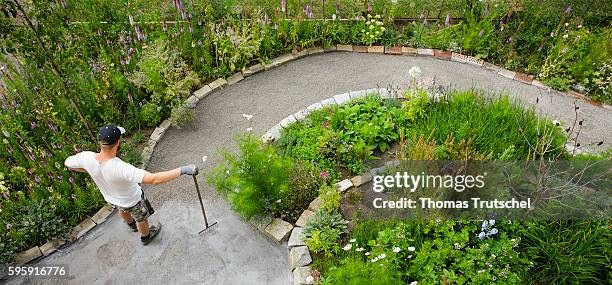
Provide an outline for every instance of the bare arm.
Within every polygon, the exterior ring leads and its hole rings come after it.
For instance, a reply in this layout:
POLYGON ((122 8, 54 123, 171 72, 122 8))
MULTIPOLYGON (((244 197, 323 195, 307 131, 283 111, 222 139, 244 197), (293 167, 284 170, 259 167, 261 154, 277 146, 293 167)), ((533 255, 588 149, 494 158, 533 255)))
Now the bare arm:
POLYGON ((160 184, 168 182, 180 176, 181 172, 180 167, 175 169, 161 172, 153 173, 146 172, 142 181, 143 184, 160 184))
POLYGON ((83 168, 68 168, 69 170, 83 173, 87 173, 87 171, 83 168))

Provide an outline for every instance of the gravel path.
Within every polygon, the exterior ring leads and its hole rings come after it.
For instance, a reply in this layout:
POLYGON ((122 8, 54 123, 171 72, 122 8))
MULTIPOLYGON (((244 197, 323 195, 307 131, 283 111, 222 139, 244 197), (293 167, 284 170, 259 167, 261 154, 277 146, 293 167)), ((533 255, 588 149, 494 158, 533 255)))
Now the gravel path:
MULTIPOLYGON (((349 91, 392 85, 405 88, 408 81, 408 69, 415 65, 421 68, 423 77, 435 77, 438 83, 460 89, 475 88, 497 93, 508 93, 513 97, 535 107, 538 113, 569 122, 573 121, 573 99, 543 91, 535 87, 505 78, 491 71, 465 64, 422 57, 397 56, 335 52, 307 57, 247 78, 239 83, 214 92, 198 103, 195 127, 169 130, 156 146, 148 171, 159 171, 191 163, 200 164, 203 173, 207 173, 220 161, 219 148, 235 149, 234 137, 250 126, 241 114, 253 114, 252 126, 256 134, 261 134, 286 116, 328 97, 349 91), (203 155, 208 155, 208 162, 202 163, 203 155)), ((194 233, 201 229, 202 223, 192 180, 185 177, 164 185, 146 188, 146 192, 157 212, 153 219, 161 220, 165 227, 160 240, 144 248, 139 243, 137 234, 128 233, 126 228, 116 216, 61 253, 56 253, 40 262, 44 264, 69 264, 71 273, 76 276, 67 283, 122 284, 147 280, 155 283, 250 284, 287 284, 291 278, 286 249, 282 246, 271 243, 264 236, 248 227, 205 182, 204 174, 199 176, 204 193, 209 219, 220 223, 212 230, 200 236, 194 233)), ((579 116, 585 120, 580 142, 585 145, 605 140, 603 146, 593 147, 593 151, 602 151, 612 146, 612 112, 580 101, 579 116)))

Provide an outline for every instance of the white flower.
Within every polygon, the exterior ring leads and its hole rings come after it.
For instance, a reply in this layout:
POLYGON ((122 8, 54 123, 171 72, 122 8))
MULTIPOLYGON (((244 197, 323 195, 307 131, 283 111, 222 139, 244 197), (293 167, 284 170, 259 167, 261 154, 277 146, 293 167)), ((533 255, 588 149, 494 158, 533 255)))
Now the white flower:
POLYGON ((412 255, 410 255, 406 258, 411 259, 412 257, 412 255))
POLYGON ((349 242, 351 243, 355 243, 356 241, 356 239, 350 239, 349 242))
POLYGON ((254 129, 251 127, 250 127, 246 129, 246 132, 250 132, 254 129))
POLYGON ((382 259, 386 257, 386 254, 383 253, 381 254, 376 258, 381 259, 382 259))
POLYGON ((491 226, 495 225, 495 220, 489 220, 489 225, 491 226))
POLYGON ((314 278, 313 277, 309 275, 310 276, 307 276, 305 280, 307 284, 308 283, 312 283, 314 280, 314 278))
POLYGON ((372 259, 369 261, 373 262, 373 263, 378 261, 378 257, 376 257, 372 259))
POLYGON ((336 20, 336 16, 337 18, 336 14, 333 14, 332 17, 333 20, 336 20))
POLYGON ((364 248, 360 247, 355 249, 358 253, 359 252, 364 251, 364 248))
POLYGON ((410 76, 414 78, 418 76, 422 73, 421 69, 417 66, 414 66, 410 68, 408 73, 409 73, 410 76))
POLYGON ((567 21, 564 25, 565 27, 569 26, 569 23, 567 21))
POLYGON ((392 249, 394 253, 396 253, 400 252, 401 249, 398 247, 393 247, 393 249, 392 249))
POLYGON ((481 241, 485 236, 486 235, 485 232, 480 232, 480 235, 479 233, 478 237, 481 241))
POLYGON ((390 1, 394 4, 397 4, 398 0, 392 0, 390 1))
POLYGON ((582 25, 578 25, 577 27, 578 29, 582 28, 582 25))
POLYGON ((208 157, 205 155, 202 157, 202 161, 205 162, 206 162, 208 157))
POLYGON ((242 115, 247 121, 252 119, 253 117, 253 115, 243 114, 242 115))
POLYGON ((409 284, 411 285, 416 285, 419 283, 416 281, 414 281, 409 284))
POLYGON ((409 247, 408 246, 408 251, 413 252, 415 251, 415 247, 411 247, 413 246, 409 247))
POLYGON ((348 244, 342 248, 344 249, 343 250, 347 251, 351 249, 352 248, 352 244, 348 243, 350 244, 348 244))
POLYGON ((567 39, 569 35, 568 34, 564 34, 563 37, 563 39, 567 39))
POLYGON ((560 121, 558 120, 553 120, 553 124, 556 126, 559 126, 560 125, 560 121))
POLYGON ((369 252, 366 252, 365 255, 368 256, 372 253, 369 252))

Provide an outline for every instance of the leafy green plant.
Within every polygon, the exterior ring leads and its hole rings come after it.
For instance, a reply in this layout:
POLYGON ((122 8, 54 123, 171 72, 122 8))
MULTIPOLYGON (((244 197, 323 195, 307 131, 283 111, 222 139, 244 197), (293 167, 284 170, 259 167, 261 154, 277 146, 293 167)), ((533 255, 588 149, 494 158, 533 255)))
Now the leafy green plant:
POLYGON ((173 107, 171 113, 170 120, 172 125, 180 129, 181 128, 188 124, 193 124, 195 120, 193 114, 193 110, 184 104, 180 104, 180 105, 173 107))
POLYGON ((282 203, 283 193, 291 191, 288 172, 293 166, 293 162, 289 159, 280 156, 272 146, 264 145, 254 137, 248 135, 237 138, 239 154, 234 154, 222 150, 223 161, 211 174, 208 180, 210 184, 214 185, 218 192, 227 197, 233 209, 247 219, 260 215, 270 214, 279 215, 273 211, 282 203))
POLYGON ((331 212, 321 209, 316 212, 315 213, 314 217, 308 220, 304 228, 304 235, 306 243, 313 252, 318 253, 323 253, 327 256, 331 256, 339 250, 338 242, 342 234, 346 232, 348 221, 345 220, 340 213, 336 211, 331 212))

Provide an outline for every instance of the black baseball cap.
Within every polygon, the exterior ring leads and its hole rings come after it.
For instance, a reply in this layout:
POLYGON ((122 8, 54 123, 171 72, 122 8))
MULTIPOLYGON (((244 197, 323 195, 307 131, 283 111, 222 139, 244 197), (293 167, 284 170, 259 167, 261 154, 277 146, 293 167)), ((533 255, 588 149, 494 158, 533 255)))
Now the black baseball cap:
POLYGON ((108 125, 101 127, 98 133, 98 140, 104 145, 114 145, 121 137, 121 135, 125 133, 125 129, 123 127, 111 125, 108 125))

